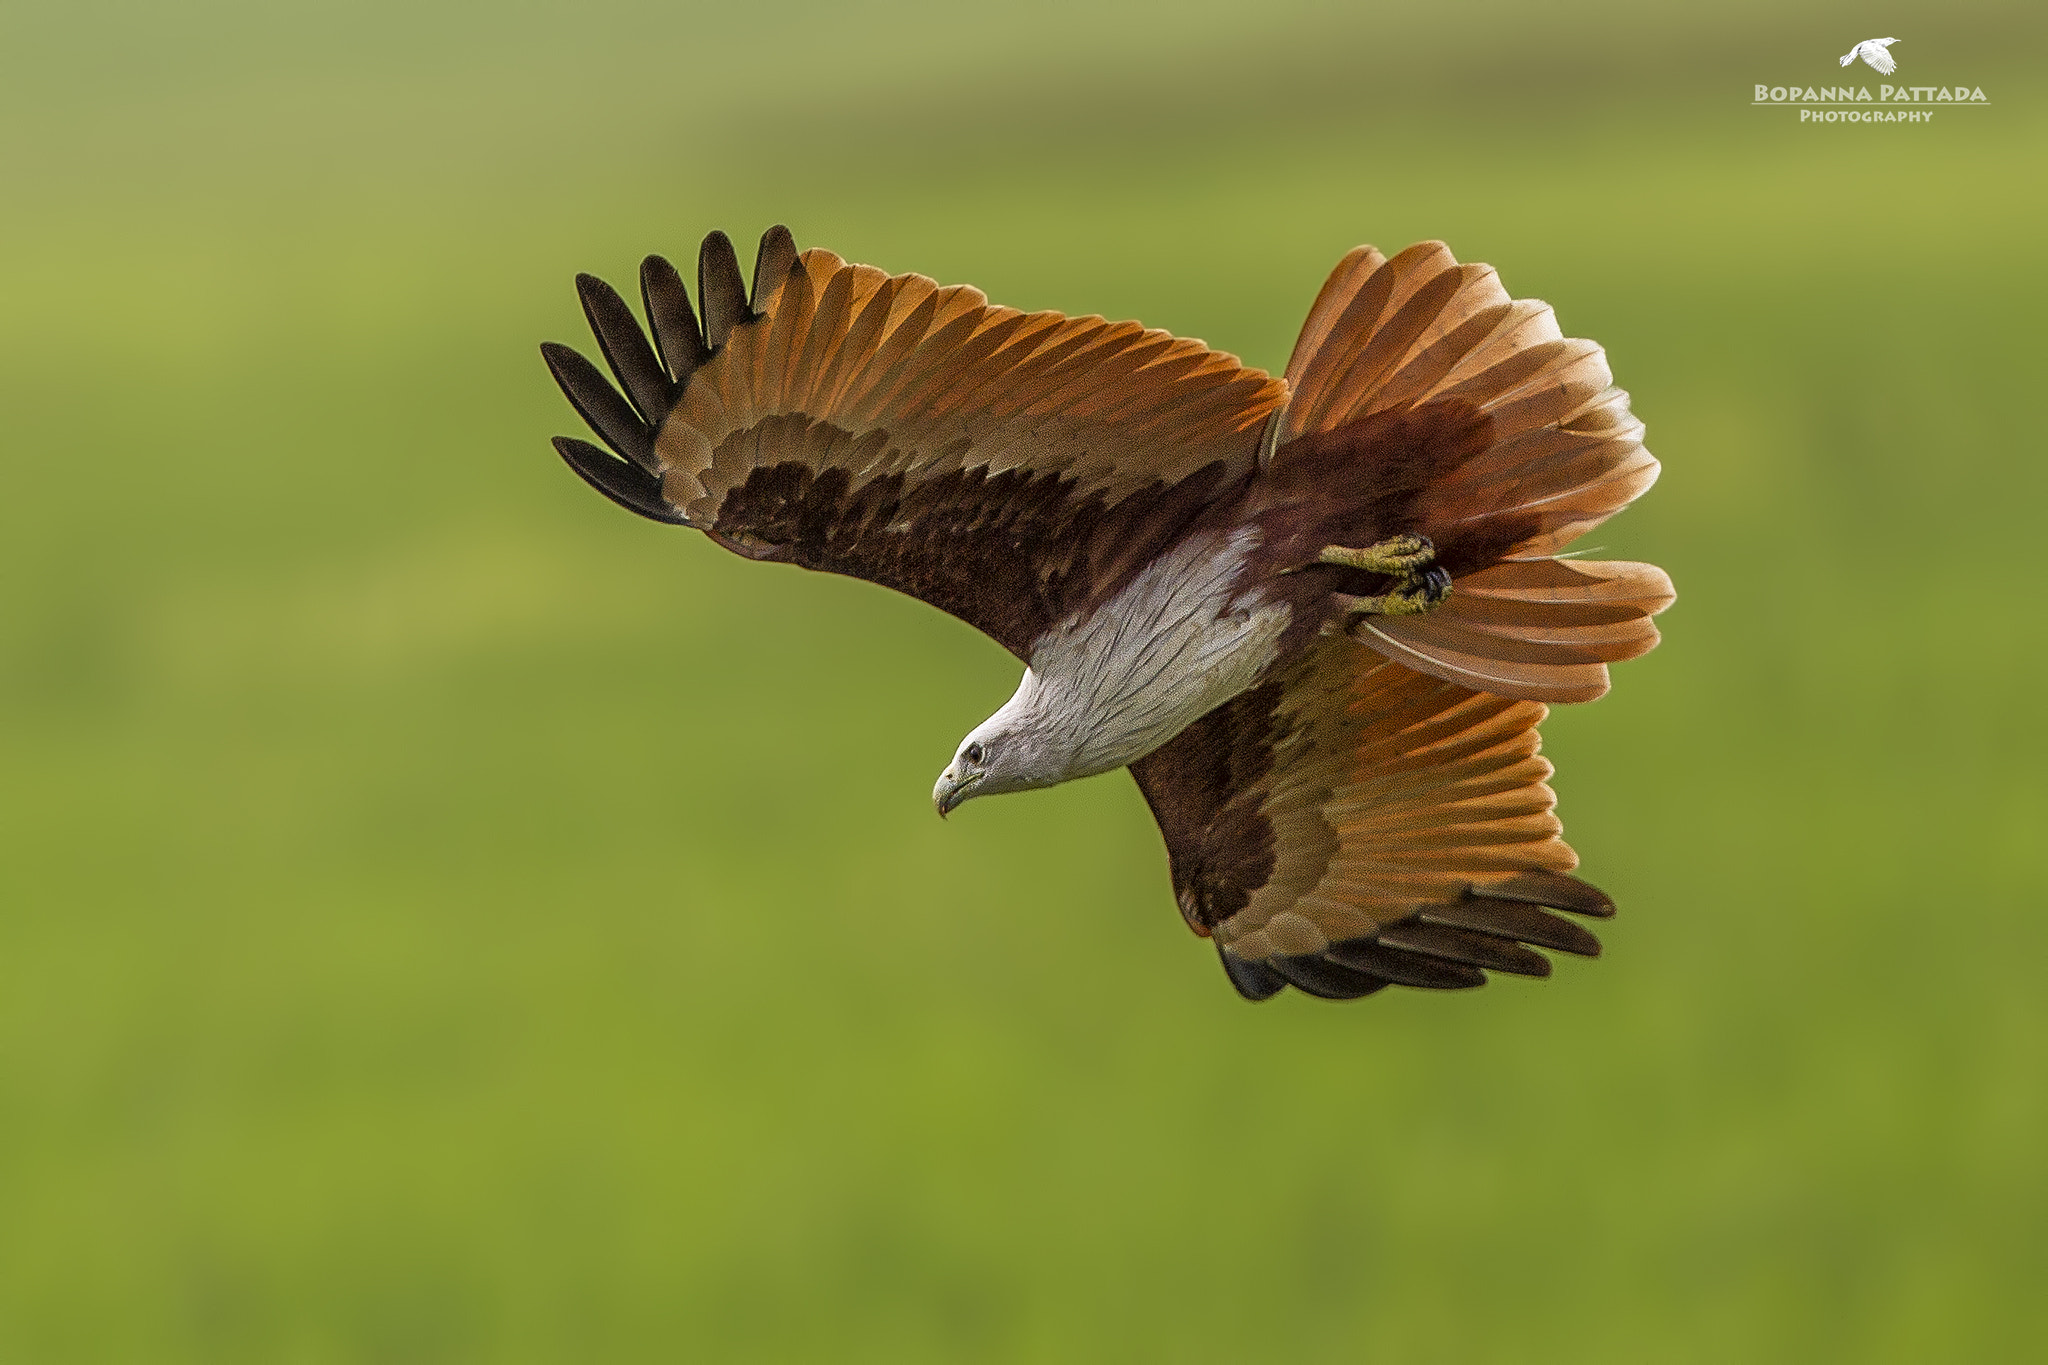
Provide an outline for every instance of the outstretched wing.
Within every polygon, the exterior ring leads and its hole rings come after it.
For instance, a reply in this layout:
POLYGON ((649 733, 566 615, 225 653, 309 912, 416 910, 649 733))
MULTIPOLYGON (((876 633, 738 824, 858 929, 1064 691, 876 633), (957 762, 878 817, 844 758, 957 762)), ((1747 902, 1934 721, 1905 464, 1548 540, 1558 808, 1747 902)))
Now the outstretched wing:
POLYGON ((1371 247, 1358 247, 1339 262, 1310 311, 1286 372, 1292 396, 1277 435, 1276 470, 1298 451, 1356 441, 1398 455, 1407 447, 1374 434, 1407 428, 1456 434, 1420 469, 1387 465, 1379 481, 1405 492, 1398 529, 1429 536, 1455 581, 1451 599, 1427 614, 1357 617, 1356 632, 1373 649, 1414 668, 1477 689, 1541 701, 1584 701, 1607 690, 1607 664, 1641 654, 1658 642, 1651 617, 1672 601, 1671 582, 1655 565, 1567 562, 1551 558, 1574 539, 1622 508, 1652 484, 1659 470, 1597 344, 1563 337, 1547 304, 1511 298, 1489 266, 1460 264, 1441 242, 1425 242, 1387 258, 1371 247))
POLYGON ((1550 910, 1605 917, 1614 911, 1605 895, 1568 875, 1577 857, 1563 841, 1536 729, 1546 712, 1541 704, 1478 693, 1383 660, 1341 635, 1307 651, 1278 676, 1219 708, 1131 768, 1166 838, 1178 903, 1193 930, 1215 938, 1225 971, 1243 996, 1262 1000, 1289 984, 1325 998, 1356 998, 1391 984, 1448 989, 1481 985, 1488 970, 1544 977, 1550 962, 1529 945, 1592 956, 1600 947, 1591 932, 1550 910))
POLYGON ((642 515, 699 528, 739 554, 867 579, 915 596, 978 627, 1019 656, 1056 620, 1111 593, 1167 545, 1203 506, 1251 476, 1266 420, 1285 395, 1285 384, 1202 344, 1131 323, 991 306, 980 291, 849 263, 822 249, 798 253, 784 228, 764 235, 749 299, 729 240, 714 232, 699 253, 700 324, 676 270, 657 256, 642 265, 642 286, 653 346, 617 293, 591 276, 578 277, 582 301, 622 395, 578 353, 552 343, 542 350, 571 402, 614 452, 558 437, 562 457, 599 491, 642 515))

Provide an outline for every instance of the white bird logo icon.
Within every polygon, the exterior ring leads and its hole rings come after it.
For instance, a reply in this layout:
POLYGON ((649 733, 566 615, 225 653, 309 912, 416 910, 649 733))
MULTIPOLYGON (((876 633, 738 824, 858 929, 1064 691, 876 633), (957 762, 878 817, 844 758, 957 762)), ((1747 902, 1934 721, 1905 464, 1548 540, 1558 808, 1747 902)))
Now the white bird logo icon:
POLYGON ((1846 54, 1840 58, 1840 65, 1846 66, 1859 57, 1868 65, 1881 74, 1891 74, 1896 68, 1896 62, 1888 50, 1889 45, 1899 40, 1891 37, 1866 40, 1857 44, 1846 54))

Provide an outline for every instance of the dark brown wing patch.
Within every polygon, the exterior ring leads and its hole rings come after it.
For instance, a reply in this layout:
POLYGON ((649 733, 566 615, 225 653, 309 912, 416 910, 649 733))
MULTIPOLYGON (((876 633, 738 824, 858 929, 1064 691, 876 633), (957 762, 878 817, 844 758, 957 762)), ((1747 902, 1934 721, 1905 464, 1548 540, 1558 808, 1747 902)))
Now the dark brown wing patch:
MULTIPOLYGON (((1021 658, 1052 623, 1116 587, 1164 549, 1219 488, 1224 474, 1220 461, 1173 486, 1143 488, 1112 508, 1100 492, 1077 498, 1070 479, 1017 467, 992 476, 985 468, 963 468, 915 481, 899 471, 859 480, 847 467, 792 460, 771 466, 757 465, 723 499, 709 533, 747 556, 854 576, 906 593, 975 625, 1021 658), (963 547, 981 547, 984 556, 973 574, 959 572, 963 547)), ((852 436, 815 423, 794 437, 763 433, 780 450, 801 450, 807 442, 852 442, 852 436)))

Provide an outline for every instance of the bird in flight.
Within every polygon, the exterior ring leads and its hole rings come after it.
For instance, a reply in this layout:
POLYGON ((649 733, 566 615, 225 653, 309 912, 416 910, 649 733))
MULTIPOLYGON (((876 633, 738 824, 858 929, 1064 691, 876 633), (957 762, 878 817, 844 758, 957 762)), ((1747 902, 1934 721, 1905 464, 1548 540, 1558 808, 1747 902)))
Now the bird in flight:
POLYGON ((576 350, 549 342, 542 353, 572 405, 609 449, 559 436, 557 452, 592 487, 643 518, 697 529, 734 554, 865 579, 916 597, 987 633, 1026 666, 1014 696, 959 743, 932 795, 941 816, 967 801, 1129 767, 1163 834, 1178 906, 1191 930, 1213 940, 1230 983, 1254 1001, 1293 986, 1313 996, 1349 1000, 1386 987, 1476 987, 1490 971, 1547 976, 1544 948, 1592 956, 1599 943, 1573 916, 1611 916, 1608 897, 1573 876, 1536 730, 1548 702, 1586 702, 1608 689, 1607 664, 1650 650, 1672 587, 1654 565, 1562 558, 1564 546, 1647 490, 1659 470, 1596 344, 1563 338, 1547 304, 1510 298, 1490 267, 1458 263, 1442 243, 1346 254, 1314 302, 1284 377, 1272 377, 1206 345, 1134 323, 992 306, 980 291, 848 262, 774 227, 763 236, 749 287, 724 233, 703 240, 695 307, 672 264, 650 255, 639 280, 651 340, 619 293, 588 274, 576 286, 614 384, 576 350))
POLYGON ((1846 67, 1859 57, 1869 66, 1882 74, 1892 74, 1896 68, 1896 62, 1889 51, 1889 46, 1899 40, 1893 37, 1865 40, 1856 45, 1839 59, 1839 65, 1846 67))

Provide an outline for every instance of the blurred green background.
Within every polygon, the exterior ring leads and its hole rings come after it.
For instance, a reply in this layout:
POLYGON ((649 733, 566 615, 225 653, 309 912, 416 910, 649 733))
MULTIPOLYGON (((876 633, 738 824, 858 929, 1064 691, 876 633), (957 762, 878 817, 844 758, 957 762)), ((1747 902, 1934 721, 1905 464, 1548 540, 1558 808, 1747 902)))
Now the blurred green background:
POLYGON ((2038 5, 1432 5, 1044 3, 972 10, 921 0, 741 6, 194 2, 10 5, 0 18, 0 1312, 0 1359, 10 1361, 1635 1361, 2016 1359, 2048 1348, 2048 918, 2043 912, 2042 386, 2048 145, 2038 5), (603 504, 557 465, 545 438, 577 429, 534 346, 586 337, 569 279, 776 221, 849 257, 980 285, 1001 303, 1144 318, 1278 368, 1324 272, 1348 246, 1441 237, 1606 346, 1667 470, 1654 494, 1590 541, 1669 566, 1681 590, 1661 649, 1545 730, 1572 842, 1621 907, 1603 961, 1462 995, 1242 1004, 1174 911, 1158 836, 1124 775, 932 817, 928 788, 960 735, 1009 694, 1015 665, 963 625, 866 585, 753 565, 603 504), (1801 127, 1793 110, 1749 107, 1753 84, 1841 80, 1836 55, 1875 34, 1898 35, 1899 79, 1982 86, 1992 102, 1915 127, 1801 127))

